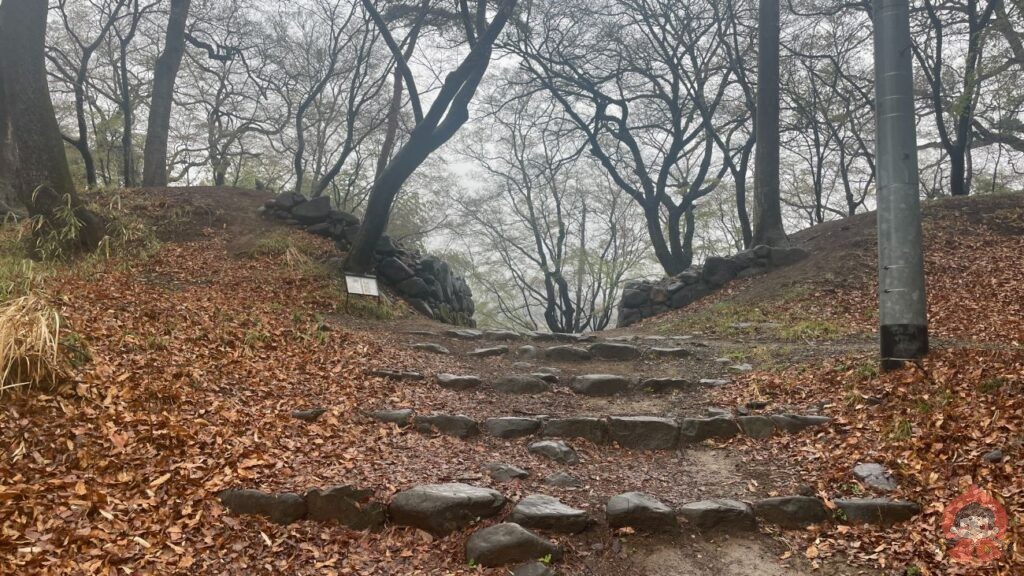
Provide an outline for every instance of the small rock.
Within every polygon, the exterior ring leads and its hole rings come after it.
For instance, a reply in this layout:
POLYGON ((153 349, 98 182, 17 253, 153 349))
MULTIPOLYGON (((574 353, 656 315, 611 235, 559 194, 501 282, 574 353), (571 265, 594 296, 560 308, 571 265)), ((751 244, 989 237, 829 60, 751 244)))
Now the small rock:
POLYGON ((590 521, 585 511, 567 506, 555 497, 537 494, 525 497, 514 507, 508 519, 524 527, 573 534, 581 532, 586 529, 590 521))
POLYGON ((521 417, 502 417, 498 418, 491 418, 485 421, 484 425, 489 434, 501 438, 517 438, 532 435, 540 429, 541 421, 537 419, 521 417))
POLYGON ((750 530, 756 528, 756 521, 751 506, 743 502, 726 499, 715 499, 688 503, 679 509, 679 513, 692 525, 699 529, 704 530, 726 529, 731 530, 750 530))
POLYGON ((468 353, 469 356, 478 358, 499 356, 507 354, 509 351, 509 346, 495 346, 497 347, 492 347, 476 349, 468 353))
POLYGON ((858 463, 853 469, 853 473, 855 477, 869 488, 884 492, 889 492, 897 489, 897 483, 888 469, 883 465, 876 463, 858 463))
POLYGON ((829 519, 829 514, 820 499, 806 496, 786 496, 761 499, 753 503, 753 509, 756 516, 767 523, 793 529, 824 522, 829 519))
POLYGON ((468 375, 437 374, 436 379, 438 385, 443 388, 458 391, 462 391, 476 388, 481 385, 481 380, 478 376, 468 375))
POLYGON ((551 391, 551 384, 540 378, 530 375, 508 375, 500 378, 494 382, 494 388, 500 392, 511 394, 534 394, 547 392, 551 391))
POLYGON ((443 332, 444 335, 453 338, 467 340, 477 340, 483 338, 483 332, 471 329, 451 329, 443 332))
POLYGON ((217 495, 224 506, 236 514, 252 514, 264 516, 274 523, 281 524, 289 524, 306 517, 307 509, 305 500, 297 494, 292 493, 274 494, 265 493, 257 490, 224 490, 217 495))
POLYGON ((693 352, 687 348, 675 347, 654 347, 649 350, 649 353, 655 356, 677 358, 685 358, 693 356, 693 352))
POLYGON ((640 348, 629 344, 606 342, 597 342, 590 345, 588 349, 591 355, 596 358, 605 360, 622 361, 634 360, 640 356, 640 348))
POLYGON ((922 508, 916 503, 905 501, 896 501, 885 499, 836 499, 835 503, 841 512, 840 518, 852 523, 862 523, 886 526, 905 521, 920 513, 922 508))
POLYGON ((441 536, 470 525, 480 518, 490 517, 499 513, 504 505, 505 499, 500 493, 494 490, 458 483, 445 484, 422 485, 400 492, 394 496, 389 507, 389 514, 393 524, 416 527, 441 536))
POLYGON ((559 376, 555 374, 543 372, 537 372, 528 375, 540 379, 551 384, 557 384, 559 380, 559 376))
POLYGON ((483 333, 484 339, 498 341, 513 341, 521 339, 522 335, 517 332, 509 330, 488 330, 483 333))
POLYGON ((539 349, 535 346, 529 345, 524 345, 518 347, 515 352, 516 356, 520 358, 531 359, 537 358, 540 353, 539 349))
POLYGON ((732 418, 732 413, 729 409, 725 408, 717 407, 707 407, 705 410, 708 417, 717 418, 732 418))
POLYGON ((753 371, 753 366, 748 363, 741 363, 743 364, 738 364, 730 366, 728 370, 739 373, 753 371))
POLYGON ((760 410, 765 408, 768 406, 768 402, 764 401, 749 401, 745 403, 745 407, 752 410, 760 410))
POLYGON ((529 472, 523 469, 512 465, 500 463, 489 463, 484 466, 484 470, 495 480, 501 482, 507 482, 512 480, 525 478, 529 476, 529 472))
POLYGON ((555 572, 550 566, 538 561, 532 561, 519 565, 512 570, 512 576, 556 576, 555 572))
POLYGON ((318 407, 309 409, 292 411, 291 415, 292 417, 306 422, 314 422, 320 418, 326 411, 326 409, 321 407, 318 407))
POLYGON ((667 450, 674 449, 677 445, 679 433, 679 427, 675 420, 665 418, 637 416, 633 417, 608 417, 607 424, 611 440, 617 442, 622 448, 650 450, 667 450))
POLYGON ((527 447, 530 452, 544 456, 558 462, 571 465, 579 462, 579 458, 575 450, 561 440, 543 440, 531 444, 527 447))
POLYGON ((480 566, 491 567, 534 560, 548 556, 555 560, 560 559, 562 555, 562 548, 510 521, 482 529, 472 534, 468 539, 466 545, 466 557, 480 566))
POLYGON ((749 437, 759 439, 768 438, 774 433, 775 425, 769 417, 752 415, 754 416, 743 416, 736 418, 742 432, 749 437))
POLYGON ((607 437, 607 425, 602 419, 590 417, 571 417, 569 418, 556 418, 545 421, 541 434, 546 437, 569 438, 582 438, 598 444, 605 442, 607 437))
POLYGON ((542 366, 541 367, 537 367, 535 371, 539 373, 543 373, 547 374, 556 375, 556 376, 561 374, 561 370, 559 368, 542 366))
POLYGON ((575 488, 583 486, 583 482, 575 477, 564 472, 560 471, 550 475, 545 479, 545 483, 552 486, 566 488, 575 488))
POLYGON ((372 411, 367 414, 370 417, 381 422, 392 423, 401 426, 406 426, 410 424, 414 412, 410 409, 398 409, 394 410, 382 410, 372 411))
POLYGON ((411 346, 413 349, 443 355, 449 355, 450 351, 445 347, 439 344, 433 343, 416 343, 411 346))
POLYGON ((440 433, 460 438, 468 438, 479 434, 479 427, 476 421, 464 415, 432 414, 430 415, 420 415, 415 417, 415 424, 418 431, 425 432, 429 432, 435 430, 440 433))
POLYGON ((678 526, 678 522, 672 509, 651 496, 637 492, 628 492, 611 497, 606 505, 606 516, 609 527, 613 528, 624 527, 630 527, 651 532, 674 529, 678 526))
POLYGON ((729 384, 731 380, 723 379, 700 379, 698 383, 703 386, 716 387, 723 386, 729 384))
POLYGON ((580 347, 569 345, 563 345, 559 346, 555 346, 545 349, 543 353, 544 358, 549 360, 570 362, 575 361, 586 361, 592 358, 591 353, 586 349, 580 347))
POLYGON ((993 463, 997 463, 1001 462, 1004 458, 1004 452, 1000 449, 995 449, 983 455, 983 459, 988 462, 993 463))
POLYGON ((707 418, 703 419, 685 418, 680 421, 680 442, 687 443, 693 443, 712 438, 723 439, 736 436, 740 431, 736 421, 730 418, 707 418))
POLYGON ((715 358, 714 362, 721 365, 726 366, 731 365, 735 362, 730 358, 725 357, 715 358))
POLYGON ((630 379, 623 376, 604 374, 577 375, 570 382, 569 387, 576 393, 589 396, 610 396, 628 391, 632 383, 630 379))
POLYGON ((390 370, 386 369, 379 369, 370 371, 371 375, 383 377, 395 380, 406 381, 416 381, 421 380, 424 378, 422 374, 415 372, 390 370))
POLYGON ((359 489, 349 486, 339 486, 325 490, 313 489, 304 494, 307 507, 307 519, 320 522, 335 521, 355 530, 377 529, 383 526, 385 519, 385 511, 384 506, 376 502, 369 502, 369 498, 374 494, 372 489, 359 489))

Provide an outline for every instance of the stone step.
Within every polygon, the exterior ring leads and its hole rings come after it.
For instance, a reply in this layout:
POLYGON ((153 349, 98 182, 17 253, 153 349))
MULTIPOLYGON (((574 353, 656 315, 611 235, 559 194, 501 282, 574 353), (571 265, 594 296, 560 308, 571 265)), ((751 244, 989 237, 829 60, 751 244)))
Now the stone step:
MULTIPOLYGON (((612 374, 583 374, 571 378, 565 388, 576 394, 586 396, 610 396, 635 393, 648 394, 669 394, 675 392, 692 392, 702 388, 722 385, 729 381, 704 379, 696 381, 680 377, 659 377, 641 378, 612 374)), ((535 394, 551 392, 560 380, 558 375, 543 367, 539 367, 534 372, 509 374, 495 378, 490 387, 499 392, 506 394, 535 394)), ((448 390, 458 391, 477 390, 484 382, 480 376, 439 373, 434 378, 435 383, 448 390)))
POLYGON ((721 416, 702 418, 679 418, 642 415, 638 416, 500 417, 488 418, 482 424, 464 415, 432 414, 416 415, 409 409, 399 410, 380 410, 366 413, 373 419, 402 426, 411 424, 419 432, 436 432, 461 438, 468 438, 479 434, 482 429, 492 436, 508 439, 538 435, 543 438, 585 439, 596 444, 616 443, 623 449, 648 450, 675 450, 710 439, 723 440, 742 435, 756 439, 768 438, 777 433, 798 433, 808 429, 826 425, 832 421, 829 417, 815 414, 776 414, 733 417, 721 416))

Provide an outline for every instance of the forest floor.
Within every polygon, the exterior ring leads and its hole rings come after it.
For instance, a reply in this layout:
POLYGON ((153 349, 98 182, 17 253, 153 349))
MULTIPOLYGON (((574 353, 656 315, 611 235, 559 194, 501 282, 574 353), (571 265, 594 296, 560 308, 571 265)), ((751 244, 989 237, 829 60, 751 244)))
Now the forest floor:
POLYGON ((8 391, 0 400, 0 574, 508 574, 507 570, 469 566, 464 551, 466 537, 480 525, 441 538, 396 525, 371 533, 306 520, 284 526, 226 511, 216 494, 231 487, 290 493, 337 484, 370 487, 381 502, 416 484, 458 481, 497 489, 513 502, 530 493, 550 494, 599 518, 609 496, 637 489, 673 506, 706 498, 751 499, 812 492, 827 500, 868 494, 850 471, 856 462, 875 461, 893 470, 899 486, 890 496, 920 502, 923 514, 890 528, 828 524, 801 530, 762 529, 749 533, 645 535, 598 525, 579 535, 544 534, 566 547, 558 573, 595 575, 1020 574, 1024 568, 1019 542, 1024 511, 1024 199, 1018 194, 927 203, 925 227, 933 352, 925 362, 881 375, 876 368, 873 215, 817 226, 794 237, 812 256, 795 266, 735 283, 690 307, 599 336, 655 345, 663 337, 693 351, 687 358, 533 363, 559 369, 562 381, 582 372, 731 380, 729 384, 660 395, 578 396, 560 387, 546 394, 507 396, 486 385, 471 391, 442 390, 431 377, 438 373, 475 374, 486 380, 518 370, 513 354, 477 359, 466 353, 487 343, 445 337, 447 327, 419 318, 401 303, 347 300, 339 278, 320 263, 337 254, 327 241, 262 220, 255 213, 265 194, 232 189, 170 189, 125 192, 121 209, 142 218, 160 241, 135 253, 53 269, 37 282, 42 294, 61 311, 76 346, 86 349, 90 359, 77 365, 67 387, 8 391), (673 451, 643 452, 573 439, 582 462, 567 469, 583 486, 565 489, 544 484, 546 475, 566 468, 527 451, 527 440, 425 434, 372 420, 365 413, 382 407, 468 415, 476 419, 510 415, 621 415, 700 416, 710 407, 735 408, 762 401, 764 412, 819 410, 833 419, 823 428, 758 440, 740 437, 673 451), (972 483, 989 492, 1006 508, 1010 521, 1001 560, 983 566, 957 564, 948 557, 942 526, 943 508, 972 483), (481 468, 492 461, 528 468, 531 476, 508 483, 494 482, 481 468), (372 374, 380 369, 417 371, 428 378, 414 383, 372 374), (312 423, 294 419, 290 412, 320 406, 328 411, 312 423), (450 356, 412 350, 411 344, 428 341, 444 345, 450 356), (982 457, 996 448, 1004 453, 996 463, 982 457), (738 373, 728 367, 744 363, 754 370, 738 373))

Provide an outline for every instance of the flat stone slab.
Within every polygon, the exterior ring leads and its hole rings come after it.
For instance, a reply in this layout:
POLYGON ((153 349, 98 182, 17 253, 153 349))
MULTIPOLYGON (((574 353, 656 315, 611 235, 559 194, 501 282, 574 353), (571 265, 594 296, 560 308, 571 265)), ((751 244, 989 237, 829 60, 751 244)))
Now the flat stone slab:
POLYGON ((441 373, 436 375, 436 381, 439 386, 446 389, 458 391, 470 390, 479 387, 482 382, 478 376, 470 375, 458 375, 441 373))
POLYGON ((726 385, 730 383, 730 380, 724 379, 700 379, 697 383, 703 386, 713 387, 717 387, 726 385))
POLYGON ((756 517, 767 523, 791 529, 802 528, 827 521, 831 516, 820 499, 807 496, 782 496, 762 499, 754 502, 752 506, 756 517))
POLYGON ((897 482, 889 470, 883 465, 876 463, 858 463, 853 469, 853 473, 856 478, 868 487, 875 490, 883 492, 891 492, 897 488, 897 482))
POLYGON ((540 354, 540 350, 536 346, 528 345, 518 346, 515 351, 515 355, 520 358, 531 359, 537 358, 540 354))
POLYGON ((742 432, 746 435, 752 438, 763 439, 772 436, 775 430, 775 424, 769 417, 753 415, 754 416, 740 416, 736 420, 742 432))
POLYGON ((508 520, 528 528, 547 530, 557 532, 574 534, 584 531, 590 523, 590 519, 584 510, 574 508, 566 505, 556 498, 546 495, 535 494, 526 497, 519 501, 513 509, 508 520))
POLYGON ((416 527, 437 535, 445 535, 470 525, 478 519, 494 516, 500 512, 505 503, 505 498, 498 491, 459 483, 422 485, 400 492, 394 496, 388 510, 392 522, 399 525, 416 527))
POLYGON ((525 478, 529 476, 529 472, 521 468, 509 464, 499 463, 489 463, 484 466, 484 469, 492 479, 501 482, 508 482, 512 480, 525 478))
POLYGON ((468 560, 482 566, 491 567, 520 563, 546 557, 557 560, 562 556, 562 548, 519 525, 509 521, 479 530, 469 537, 466 544, 466 555, 468 560))
POLYGON ((659 357, 680 358, 685 358, 693 356, 692 350, 686 348, 676 347, 653 347, 648 350, 648 354, 659 357))
POLYGON ((638 390, 649 393, 660 394, 670 393, 674 391, 691 390, 695 387, 693 383, 685 378, 677 377, 662 377, 658 378, 649 378, 641 381, 638 387, 638 390))
POLYGON ((671 530, 678 527, 678 522, 675 514, 671 508, 651 496, 637 492, 628 492, 611 497, 606 505, 606 517, 609 527, 613 528, 624 527, 631 527, 641 530, 652 532, 671 530))
POLYGON ((540 435, 547 437, 566 438, 582 438, 598 444, 606 442, 608 432, 606 423, 602 419, 591 417, 572 417, 568 418, 556 418, 545 421, 540 435))
POLYGON ((316 407, 310 409, 300 410, 296 410, 291 413, 291 417, 307 422, 314 422, 320 418, 326 411, 326 409, 322 407, 316 407))
POLYGON ((533 375, 520 374, 504 376, 495 380, 493 385, 495 389, 501 392, 509 394, 534 394, 550 392, 552 388, 552 384, 541 378, 533 375))
POLYGON ((406 426, 411 423, 414 412, 412 409, 386 409, 384 410, 378 410, 367 413, 369 417, 382 422, 396 424, 400 426, 406 426))
POLYGON ((558 333, 534 331, 528 333, 527 337, 538 342, 580 342, 589 339, 593 339, 593 335, 587 335, 576 333, 558 333))
POLYGON ((274 494, 266 493, 256 490, 224 490, 218 494, 221 503, 235 514, 264 516, 274 523, 281 524, 289 524, 306 517, 307 511, 306 501, 299 494, 290 493, 274 494))
POLYGON ((423 380, 424 376, 420 373, 416 372, 385 369, 379 369, 368 372, 372 375, 383 377, 395 380, 406 381, 414 381, 423 380))
POLYGON ((729 370, 733 372, 740 373, 749 372, 753 370, 753 366, 748 363, 740 363, 742 364, 737 364, 729 366, 729 370))
POLYGON ((467 340, 476 340, 480 339, 485 335, 482 331, 471 329, 450 329, 443 332, 443 335, 453 338, 467 340))
POLYGON ((467 353, 470 357, 488 357, 501 356, 507 354, 510 350, 508 346, 498 346, 494 347, 480 348, 467 353))
POLYGON ((542 422, 538 419, 522 417, 501 417, 487 419, 484 424, 485 428, 490 435, 502 438, 515 438, 529 436, 535 433, 540 429, 542 422))
POLYGON ((433 343, 415 343, 410 347, 416 350, 438 354, 443 355, 450 355, 451 353, 449 349, 439 344, 433 343))
POLYGON ((624 376, 605 374, 590 374, 573 377, 568 386, 576 393, 589 396, 609 396, 627 392, 632 385, 632 380, 624 376))
POLYGON ((548 360, 557 361, 565 361, 569 362, 576 361, 587 361, 592 359, 592 355, 587 349, 576 346, 566 345, 549 347, 543 351, 543 357, 548 360))
POLYGON ((877 499, 870 498, 864 499, 836 499, 835 503, 840 511, 839 518, 854 524, 861 523, 887 526, 908 520, 921 512, 921 506, 914 502, 889 500, 881 498, 877 499))
POLYGON ((528 450, 532 453, 544 456, 560 463, 572 465, 579 462, 579 458, 575 450, 563 441, 559 440, 543 440, 532 443, 528 446, 528 450))
POLYGON ((670 450, 675 448, 678 442, 679 432, 679 427, 675 419, 641 416, 608 417, 607 424, 610 439, 623 448, 649 450, 670 450))
POLYGON ((636 346, 630 344, 610 342, 595 342, 588 347, 590 354, 595 358, 604 360, 623 361, 635 360, 641 356, 641 349, 636 346))
POLYGON ((513 341, 522 339, 523 335, 517 332, 509 330, 488 330, 483 333, 484 339, 496 341, 513 341))
POLYGON ((425 432, 436 431, 442 434, 448 435, 460 438, 467 438, 475 436, 479 434, 479 426, 476 421, 464 415, 431 414, 429 415, 416 415, 414 422, 418 431, 425 432))
POLYGON ((743 502, 726 499, 715 499, 688 503, 679 509, 679 513, 693 526, 702 530, 749 530, 756 529, 756 520, 751 506, 743 502))
POLYGON ((337 522, 354 530, 377 529, 383 527, 385 520, 385 508, 381 503, 368 501, 373 494, 373 489, 359 489, 349 486, 337 486, 325 490, 315 489, 307 491, 305 498, 307 509, 306 519, 323 522, 337 522))
POLYGON ((535 372, 535 373, 528 374, 533 377, 538 378, 542 380, 551 384, 557 384, 559 381, 559 375, 547 372, 535 372))
POLYGON ((730 418, 717 417, 713 418, 685 418, 680 421, 680 443, 694 443, 713 438, 718 439, 726 439, 736 436, 740 431, 737 422, 730 418))
POLYGON ((809 428, 827 425, 831 421, 830 417, 815 415, 777 414, 769 416, 775 424, 777 429, 787 432, 792 433, 800 432, 809 428))

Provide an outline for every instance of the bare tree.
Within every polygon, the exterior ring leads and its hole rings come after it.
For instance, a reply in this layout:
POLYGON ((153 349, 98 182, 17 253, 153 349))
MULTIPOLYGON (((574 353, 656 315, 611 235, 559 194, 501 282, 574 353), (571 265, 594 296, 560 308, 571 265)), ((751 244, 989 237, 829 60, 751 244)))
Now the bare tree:
POLYGON ((759 0, 757 98, 755 127, 757 140, 755 159, 755 206, 752 245, 779 245, 788 242, 782 220, 779 177, 780 149, 779 118, 779 66, 780 44, 780 15, 779 0, 759 0))
POLYGON ((167 184, 168 178, 167 151, 175 82, 185 49, 185 30, 192 0, 170 0, 170 12, 165 37, 164 48, 156 62, 150 106, 145 147, 143 155, 143 186, 163 186, 167 184))

